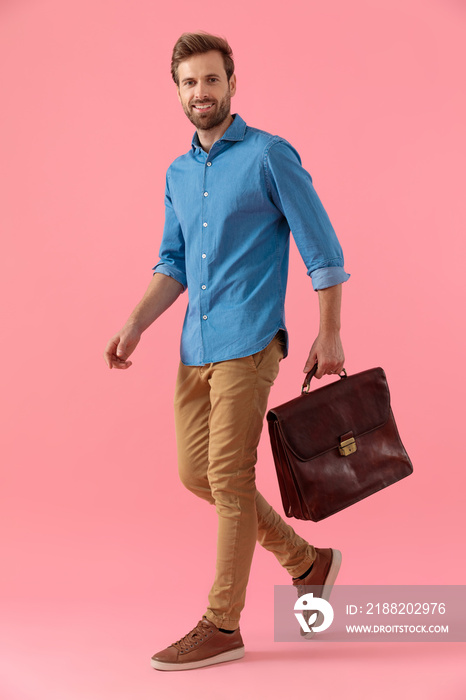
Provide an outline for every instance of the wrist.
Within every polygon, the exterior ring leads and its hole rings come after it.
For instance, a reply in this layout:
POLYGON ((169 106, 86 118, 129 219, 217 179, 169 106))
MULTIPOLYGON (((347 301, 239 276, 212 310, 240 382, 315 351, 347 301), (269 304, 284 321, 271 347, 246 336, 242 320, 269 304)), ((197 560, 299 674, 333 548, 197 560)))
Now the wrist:
POLYGON ((319 336, 340 335, 341 325, 342 324, 334 322, 330 324, 326 323, 320 325, 319 330, 319 336))
POLYGON ((130 317, 125 324, 123 328, 124 331, 133 335, 135 334, 141 336, 146 327, 142 324, 140 319, 130 316, 130 317))

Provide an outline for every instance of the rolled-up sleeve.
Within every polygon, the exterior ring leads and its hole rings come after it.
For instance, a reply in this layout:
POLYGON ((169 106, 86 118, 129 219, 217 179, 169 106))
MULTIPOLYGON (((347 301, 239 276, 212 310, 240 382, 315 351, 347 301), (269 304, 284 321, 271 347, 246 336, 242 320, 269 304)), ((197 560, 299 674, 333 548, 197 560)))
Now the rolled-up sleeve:
POLYGON ((185 259, 185 243, 181 227, 173 207, 173 205, 170 195, 168 173, 167 173, 165 193, 165 221, 161 245, 159 252, 159 262, 152 268, 153 274, 157 273, 161 273, 171 277, 178 281, 183 287, 184 292, 187 288, 187 281, 185 259))
POLYGON ((326 288, 347 281, 350 276, 344 269, 343 251, 327 214, 314 188, 311 176, 302 166, 299 154, 286 140, 276 137, 264 155, 264 165, 269 196, 286 219, 315 290, 326 288))

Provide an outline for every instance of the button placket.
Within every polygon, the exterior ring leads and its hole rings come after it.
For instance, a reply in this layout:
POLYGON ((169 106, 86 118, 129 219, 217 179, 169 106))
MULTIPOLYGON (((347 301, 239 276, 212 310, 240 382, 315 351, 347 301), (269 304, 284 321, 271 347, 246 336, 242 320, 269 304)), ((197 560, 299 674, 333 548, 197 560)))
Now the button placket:
POLYGON ((209 230, 210 218, 209 195, 209 189, 207 185, 207 173, 212 164, 211 161, 207 160, 204 168, 203 187, 201 194, 202 199, 201 206, 201 219, 202 223, 201 232, 201 264, 200 295, 199 310, 202 321, 207 321, 209 312, 208 304, 209 299, 206 294, 208 278, 207 254, 211 252, 211 235, 209 230))

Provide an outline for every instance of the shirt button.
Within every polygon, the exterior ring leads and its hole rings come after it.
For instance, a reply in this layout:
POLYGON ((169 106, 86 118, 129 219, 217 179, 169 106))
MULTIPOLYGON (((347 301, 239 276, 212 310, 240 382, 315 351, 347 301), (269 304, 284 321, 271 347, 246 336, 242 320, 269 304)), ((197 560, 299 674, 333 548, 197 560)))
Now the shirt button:
POLYGON ((205 227, 209 226, 208 225, 207 222, 204 222, 203 225, 205 227))
POLYGON ((202 258, 206 259, 204 258, 206 258, 206 254, 202 254, 202 258))
POLYGON ((207 315, 203 315, 203 320, 207 320, 208 316, 207 318, 207 315))
POLYGON ((210 161, 206 163, 206 164, 209 168, 212 164, 210 161))
POLYGON ((204 290, 206 289, 206 285, 202 285, 201 289, 202 287, 202 290, 204 290))
POLYGON ((204 192, 204 197, 207 197, 208 196, 208 192, 206 192, 208 191, 204 192))

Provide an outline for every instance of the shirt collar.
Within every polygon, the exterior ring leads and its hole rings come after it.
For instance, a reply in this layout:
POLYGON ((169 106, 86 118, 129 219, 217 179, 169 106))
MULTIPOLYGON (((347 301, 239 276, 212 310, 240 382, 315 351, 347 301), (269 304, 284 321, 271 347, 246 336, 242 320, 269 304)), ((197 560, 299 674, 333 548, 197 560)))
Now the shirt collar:
MULTIPOLYGON (((219 143, 222 141, 241 141, 244 139, 246 128, 246 124, 239 114, 233 114, 233 121, 220 139, 214 143, 219 143)), ((194 134, 192 141, 192 146, 194 150, 202 148, 199 140, 197 130, 194 134)))

